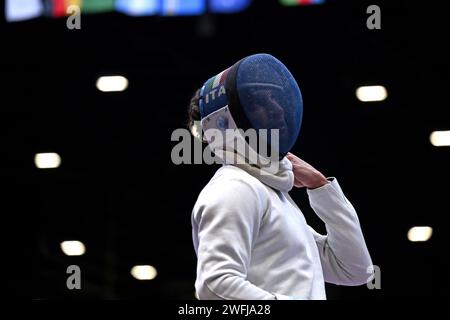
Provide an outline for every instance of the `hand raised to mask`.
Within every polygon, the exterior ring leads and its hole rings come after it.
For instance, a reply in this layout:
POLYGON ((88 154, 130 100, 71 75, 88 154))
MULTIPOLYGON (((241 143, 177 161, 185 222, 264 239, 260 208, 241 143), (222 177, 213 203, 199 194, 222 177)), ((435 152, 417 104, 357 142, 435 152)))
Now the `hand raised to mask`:
POLYGON ((308 163, 291 153, 288 153, 286 156, 291 162, 293 166, 293 171, 295 179, 294 180, 294 186, 299 188, 306 187, 310 189, 314 189, 323 186, 329 182, 324 175, 308 163))

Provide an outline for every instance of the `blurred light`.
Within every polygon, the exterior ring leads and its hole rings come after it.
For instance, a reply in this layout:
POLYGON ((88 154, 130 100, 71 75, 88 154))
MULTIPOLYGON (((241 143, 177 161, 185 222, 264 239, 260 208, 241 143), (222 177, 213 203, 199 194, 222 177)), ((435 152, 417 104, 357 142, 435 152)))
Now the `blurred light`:
POLYGON ((81 7, 81 0, 47 0, 44 2, 45 6, 44 8, 46 15, 53 17, 61 17, 66 16, 68 15, 67 10, 68 7, 72 5, 77 5, 75 6, 81 7))
POLYGON ((116 0, 116 10, 131 16, 137 16, 154 15, 159 13, 160 9, 160 0, 116 0))
POLYGON ((204 13, 206 9, 206 0, 163 0, 162 15, 199 15, 204 13))
POLYGON ((34 161, 37 168, 44 169, 51 168, 55 168, 59 167, 61 163, 61 159, 59 155, 56 153, 39 153, 35 155, 34 161))
POLYGON ((65 0, 52 0, 50 1, 48 0, 44 3, 46 3, 46 11, 50 16, 55 17, 61 17, 66 15, 66 7, 65 0))
POLYGON ((85 1, 87 0, 83 1, 82 0, 81 11, 83 13, 99 13, 104 12, 113 11, 115 7, 115 0, 91 0, 85 1))
POLYGON ((24 20, 35 18, 40 16, 43 12, 43 5, 41 0, 7 0, 5 4, 5 10, 6 20, 9 22, 24 20))
POLYGON ((131 270, 131 273, 133 277, 139 280, 150 280, 154 279, 157 275, 157 271, 156 270, 153 266, 147 265, 136 265, 138 266, 134 266, 131 270))
POLYGON ((430 141, 432 145, 437 147, 440 146, 450 146, 450 130, 446 131, 435 131, 431 133, 430 137, 430 141))
POLYGON ((417 226, 412 228, 408 231, 408 232, 407 236, 409 241, 416 242, 421 242, 429 240, 432 235, 432 228, 427 226, 417 226))
POLYGON ((363 102, 382 101, 386 99, 387 97, 387 91, 385 87, 377 85, 378 86, 362 86, 356 89, 356 95, 359 100, 363 102))
POLYGON ((326 1, 324 0, 279 0, 282 5, 287 6, 305 5, 320 4, 324 3, 326 1))
POLYGON ((128 81, 125 77, 121 76, 103 76, 99 78, 98 77, 96 84, 97 87, 100 91, 107 92, 124 91, 128 86, 128 81))
MULTIPOLYGON (((248 8, 253 0, 7 0, 5 8, 6 16, 6 21, 17 21, 30 19, 44 15, 52 17, 62 17, 68 15, 67 8, 73 5, 79 6, 82 13, 84 14, 108 12, 115 10, 131 16, 139 16, 160 15, 167 16, 190 15, 194 16, 204 14, 208 9, 214 13, 233 13, 240 12, 248 8)), ((322 3, 324 0, 301 0, 297 1, 281 1, 291 4, 311 4, 322 3)))
POLYGON ((72 5, 75 5, 81 7, 82 3, 82 0, 64 0, 66 9, 72 5))
POLYGON ((219 13, 233 13, 242 11, 249 7, 251 0, 210 0, 209 7, 210 8, 212 12, 219 13))
POLYGON ((82 242, 78 241, 63 241, 60 245, 61 249, 64 253, 65 254, 69 256, 79 256, 84 254, 86 250, 85 246, 82 242))

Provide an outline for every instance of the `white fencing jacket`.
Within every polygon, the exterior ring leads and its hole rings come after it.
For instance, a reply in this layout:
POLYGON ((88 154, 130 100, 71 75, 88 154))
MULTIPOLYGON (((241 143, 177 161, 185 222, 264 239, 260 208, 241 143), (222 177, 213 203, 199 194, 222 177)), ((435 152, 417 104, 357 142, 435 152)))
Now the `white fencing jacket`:
POLYGON ((258 170, 248 165, 223 165, 201 192, 192 212, 193 241, 198 260, 197 265, 196 293, 199 299, 249 300, 272 299, 326 299, 324 281, 340 285, 360 285, 369 281, 372 264, 355 210, 343 193, 336 179, 331 178, 329 183, 321 187, 307 191, 311 206, 315 212, 326 225, 327 235, 320 235, 308 225, 302 213, 289 196, 288 191, 292 189, 294 180, 292 165, 286 157, 280 163, 281 167, 276 175, 260 175, 258 170))

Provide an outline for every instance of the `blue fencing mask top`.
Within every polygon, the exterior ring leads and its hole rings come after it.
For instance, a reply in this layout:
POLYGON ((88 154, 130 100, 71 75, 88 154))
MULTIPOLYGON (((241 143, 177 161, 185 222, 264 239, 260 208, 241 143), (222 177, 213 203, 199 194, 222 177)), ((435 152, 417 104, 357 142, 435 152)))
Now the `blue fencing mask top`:
POLYGON ((295 143, 300 130, 303 110, 303 104, 301 92, 296 81, 284 64, 274 57, 268 54, 254 54, 239 61, 231 67, 206 81, 201 90, 199 105, 203 130, 212 128, 220 130, 233 129, 241 129, 246 130, 252 128, 258 132, 265 128, 267 133, 267 143, 270 147, 271 141, 271 129, 278 129, 278 154, 280 159, 288 153, 295 143))

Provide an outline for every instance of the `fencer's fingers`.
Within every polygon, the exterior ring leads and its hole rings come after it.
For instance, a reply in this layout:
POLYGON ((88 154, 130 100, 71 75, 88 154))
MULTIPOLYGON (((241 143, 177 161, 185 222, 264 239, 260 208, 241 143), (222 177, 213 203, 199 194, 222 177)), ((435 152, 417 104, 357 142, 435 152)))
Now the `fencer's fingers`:
POLYGON ((306 167, 302 164, 297 163, 293 163, 293 170, 297 172, 304 172, 307 167, 306 167))
POLYGON ((298 187, 299 188, 306 186, 300 181, 300 180, 295 177, 294 178, 294 186, 298 187))
POLYGON ((288 152, 286 156, 289 160, 294 159, 294 161, 297 157, 293 154, 289 152, 288 152))

